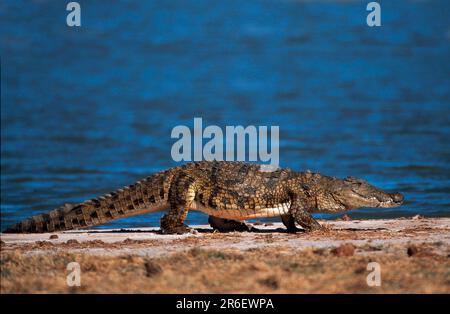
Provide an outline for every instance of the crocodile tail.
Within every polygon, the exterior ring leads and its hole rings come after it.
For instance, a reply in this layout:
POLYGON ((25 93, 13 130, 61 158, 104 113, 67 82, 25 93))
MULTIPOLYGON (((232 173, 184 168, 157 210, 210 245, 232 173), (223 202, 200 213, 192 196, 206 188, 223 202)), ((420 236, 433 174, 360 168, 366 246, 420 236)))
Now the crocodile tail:
POLYGON ((135 184, 128 186, 106 195, 77 204, 67 204, 63 206, 46 213, 34 216, 30 218, 19 222, 6 229, 3 233, 39 233, 81 229, 103 224, 116 219, 165 209, 167 202, 167 173, 162 172, 150 176, 143 180, 139 181, 135 184))

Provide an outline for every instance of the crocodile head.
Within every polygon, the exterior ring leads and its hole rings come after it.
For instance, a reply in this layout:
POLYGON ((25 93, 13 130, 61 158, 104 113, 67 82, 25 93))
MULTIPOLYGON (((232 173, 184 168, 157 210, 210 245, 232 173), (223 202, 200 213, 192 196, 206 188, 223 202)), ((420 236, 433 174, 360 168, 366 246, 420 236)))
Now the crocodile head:
POLYGON ((324 191, 316 198, 317 208, 319 211, 328 212, 337 212, 359 208, 387 208, 400 206, 403 203, 404 199, 403 195, 397 192, 390 192, 384 191, 370 184, 364 180, 352 177, 348 177, 343 180, 332 177, 323 177, 325 189, 321 190, 324 191))

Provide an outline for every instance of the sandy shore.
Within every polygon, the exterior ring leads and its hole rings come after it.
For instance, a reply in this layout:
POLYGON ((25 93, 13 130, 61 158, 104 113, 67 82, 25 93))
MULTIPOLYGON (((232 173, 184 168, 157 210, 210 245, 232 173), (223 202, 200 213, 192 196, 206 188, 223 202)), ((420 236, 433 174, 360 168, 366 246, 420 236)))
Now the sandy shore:
POLYGON ((214 233, 208 226, 195 226, 195 233, 180 235, 161 235, 156 228, 120 230, 75 231, 53 234, 1 234, 1 292, 93 292, 208 293, 234 293, 243 292, 266 293, 357 292, 364 293, 397 292, 450 293, 450 218, 428 219, 416 217, 411 219, 375 220, 321 221, 326 228, 322 231, 311 233, 286 234, 282 224, 256 224, 257 232, 214 233), (66 283, 67 264, 71 262, 78 262, 81 269, 81 287, 68 287, 66 283), (366 280, 371 271, 366 269, 369 262, 378 262, 381 272, 381 286, 369 286, 366 280))

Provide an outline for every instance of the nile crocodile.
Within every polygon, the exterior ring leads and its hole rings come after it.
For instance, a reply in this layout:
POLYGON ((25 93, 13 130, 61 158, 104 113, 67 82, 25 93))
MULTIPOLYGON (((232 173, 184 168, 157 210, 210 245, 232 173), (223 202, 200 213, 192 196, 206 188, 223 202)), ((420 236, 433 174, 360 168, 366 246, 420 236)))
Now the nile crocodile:
POLYGON ((163 210, 169 210, 160 220, 162 234, 190 232, 190 228, 184 224, 189 209, 203 212, 209 215, 209 224, 220 231, 239 230, 249 230, 244 220, 256 218, 280 216, 289 233, 297 231, 296 223, 306 231, 313 231, 321 228, 320 224, 310 215, 315 212, 337 213, 356 208, 369 207, 393 207, 401 205, 404 198, 400 193, 389 193, 373 186, 363 180, 352 177, 341 179, 310 172, 298 172, 287 169, 280 169, 271 172, 263 171, 260 165, 242 162, 208 161, 190 163, 163 171, 149 176, 144 179, 109 194, 77 204, 68 204, 44 214, 37 215, 9 227, 5 232, 14 233, 34 233, 51 232, 85 228, 105 223, 115 219, 163 210))

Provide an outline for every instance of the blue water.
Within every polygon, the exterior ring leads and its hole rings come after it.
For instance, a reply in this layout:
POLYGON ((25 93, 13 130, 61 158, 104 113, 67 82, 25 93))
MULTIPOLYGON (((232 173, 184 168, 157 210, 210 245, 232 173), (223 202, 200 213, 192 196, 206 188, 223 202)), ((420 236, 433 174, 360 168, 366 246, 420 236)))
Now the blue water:
MULTIPOLYGON (((11 1, 0 1, 1 90, 1 227, 68 202, 78 202, 113 190, 155 172, 178 164, 171 160, 171 129, 178 124, 192 126, 194 117, 202 117, 204 125, 280 125, 280 165, 298 170, 308 169, 329 175, 362 177, 383 188, 403 192, 406 198, 405 205, 399 208, 355 210, 349 216, 372 218, 408 216, 419 214, 427 216, 450 216, 450 1, 382 1, 382 27, 369 28, 366 24, 366 1, 187 1, 79 1, 82 9, 82 27, 76 28, 66 27, 66 1, 11 1)), ((108 227, 157 226, 161 213, 113 221, 108 227)), ((190 212, 187 223, 206 223, 206 215, 190 212)))

